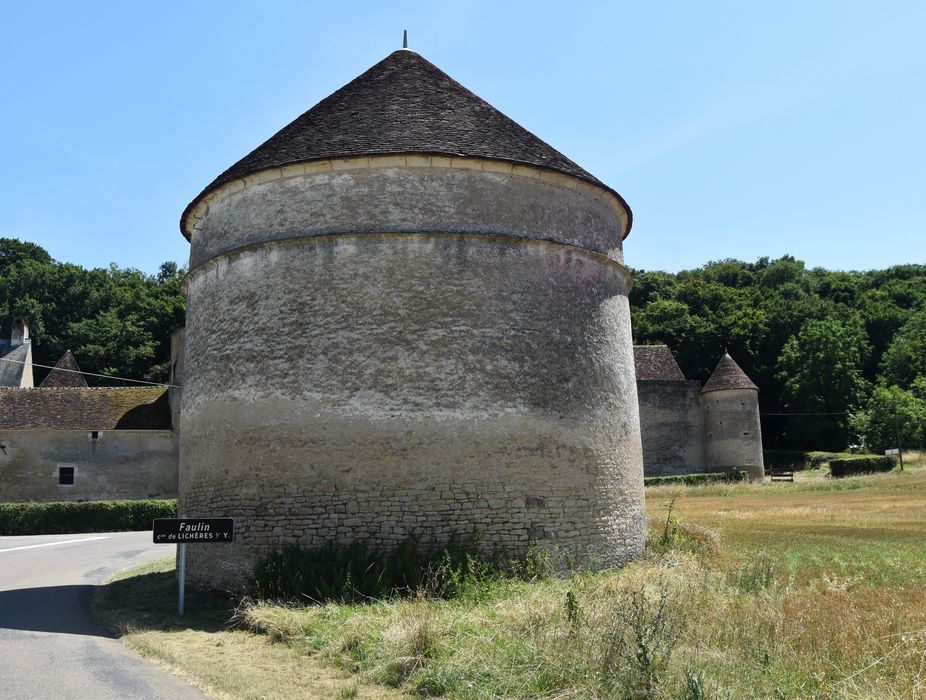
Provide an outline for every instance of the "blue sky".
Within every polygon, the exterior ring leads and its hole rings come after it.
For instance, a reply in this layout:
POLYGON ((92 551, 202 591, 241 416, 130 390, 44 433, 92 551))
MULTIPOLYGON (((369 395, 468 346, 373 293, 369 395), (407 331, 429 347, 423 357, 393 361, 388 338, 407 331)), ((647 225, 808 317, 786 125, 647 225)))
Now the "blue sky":
POLYGON ((304 111, 400 46, 404 27, 413 49, 620 192, 634 209, 635 224, 624 251, 631 267, 674 271, 729 257, 748 260, 792 254, 815 267, 865 269, 926 260, 926 10, 925 2, 599 2, 233 2, 216 2, 11 2, 0 5, 0 235, 39 242, 57 259, 94 267, 115 263, 153 273, 164 260, 187 261, 188 249, 177 224, 184 206, 215 176, 304 111))

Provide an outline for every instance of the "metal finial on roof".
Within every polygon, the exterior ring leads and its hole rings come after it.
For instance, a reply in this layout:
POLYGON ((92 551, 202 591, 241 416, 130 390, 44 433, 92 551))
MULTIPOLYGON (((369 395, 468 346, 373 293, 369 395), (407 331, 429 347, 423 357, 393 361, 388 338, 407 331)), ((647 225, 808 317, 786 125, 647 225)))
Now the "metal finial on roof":
POLYGON ((406 29, 404 30, 403 31, 403 48, 407 49, 408 47, 408 36, 407 29, 406 29))

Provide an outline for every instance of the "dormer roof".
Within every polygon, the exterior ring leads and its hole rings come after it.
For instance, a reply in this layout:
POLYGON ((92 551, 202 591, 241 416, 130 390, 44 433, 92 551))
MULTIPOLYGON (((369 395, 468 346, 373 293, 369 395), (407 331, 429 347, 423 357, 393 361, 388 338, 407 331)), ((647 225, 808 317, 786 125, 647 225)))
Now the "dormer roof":
POLYGON ((40 384, 40 388, 60 388, 64 387, 77 388, 86 388, 88 385, 80 371, 79 367, 71 351, 67 350, 58 361, 53 369, 40 384))
POLYGON ((726 352, 717 365, 707 382, 702 389, 700 393, 731 389, 749 389, 759 391, 757 387, 731 357, 726 352))
POLYGON ((621 196, 571 160, 500 112, 415 52, 401 48, 310 109, 217 177, 186 209, 181 219, 181 231, 189 238, 185 222, 188 214, 203 197, 224 184, 252 173, 298 162, 361 156, 412 154, 438 154, 447 156, 484 158, 530 165, 564 173, 601 187, 615 195, 627 212, 626 237, 632 223, 632 213, 621 196))

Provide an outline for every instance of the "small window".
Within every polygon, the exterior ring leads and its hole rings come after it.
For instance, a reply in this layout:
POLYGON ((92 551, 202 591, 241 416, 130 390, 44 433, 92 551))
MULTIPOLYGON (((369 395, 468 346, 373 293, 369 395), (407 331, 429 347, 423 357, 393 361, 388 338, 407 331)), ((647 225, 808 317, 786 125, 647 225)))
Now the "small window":
POLYGON ((74 474, 75 470, 74 467, 59 467, 58 474, 58 485, 74 485, 74 474))
POLYGON ((90 436, 91 440, 97 440, 99 437, 99 431, 91 431, 90 436))

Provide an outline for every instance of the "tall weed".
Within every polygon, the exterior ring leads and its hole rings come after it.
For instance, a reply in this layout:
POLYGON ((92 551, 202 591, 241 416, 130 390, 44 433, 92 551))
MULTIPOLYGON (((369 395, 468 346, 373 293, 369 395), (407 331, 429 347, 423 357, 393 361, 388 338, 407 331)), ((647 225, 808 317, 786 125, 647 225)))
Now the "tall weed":
POLYGON ((475 600, 486 595, 493 583, 503 579, 531 581, 540 580, 552 574, 552 563, 548 553, 532 548, 520 559, 481 558, 460 543, 452 542, 444 548, 423 550, 415 539, 407 539, 399 547, 386 553, 371 551, 361 544, 307 549, 289 545, 268 554, 256 565, 252 589, 257 599, 310 602, 334 602, 352 604, 393 597, 420 595, 438 598, 454 598, 467 597, 475 600))

